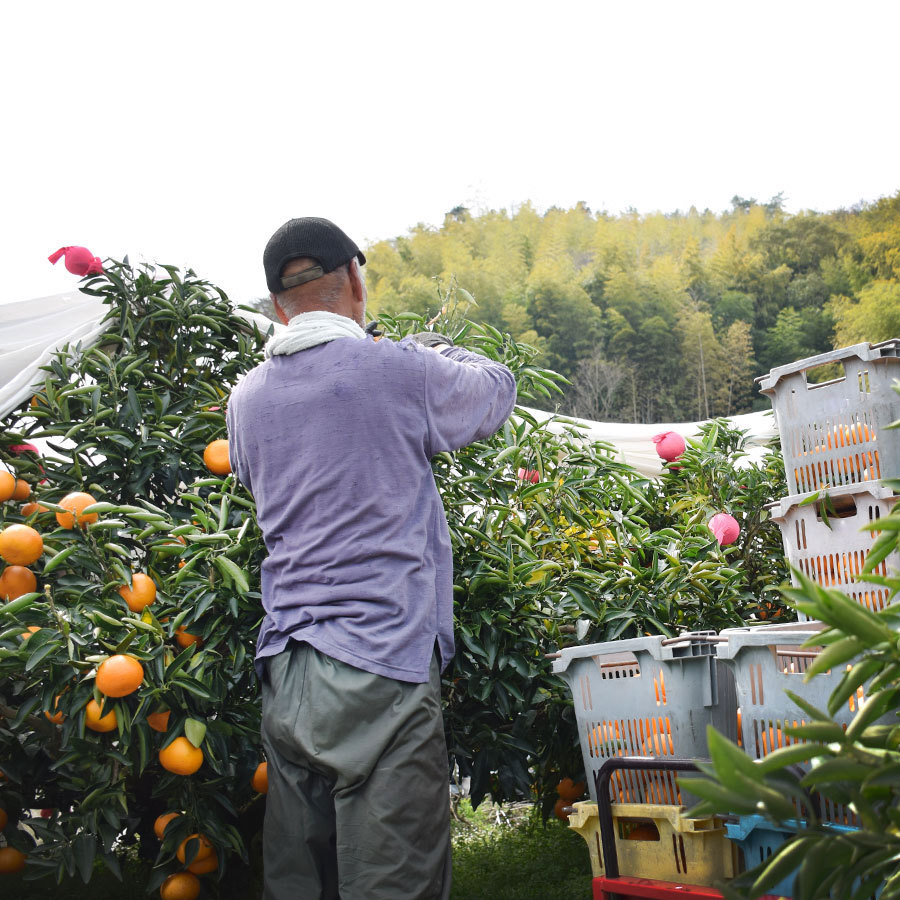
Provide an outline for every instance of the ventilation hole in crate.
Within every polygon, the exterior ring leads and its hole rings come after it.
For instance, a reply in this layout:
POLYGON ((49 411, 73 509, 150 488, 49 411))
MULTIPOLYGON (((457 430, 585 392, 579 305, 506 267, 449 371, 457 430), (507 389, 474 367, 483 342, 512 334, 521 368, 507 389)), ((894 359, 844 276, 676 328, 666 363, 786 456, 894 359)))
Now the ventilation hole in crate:
POLYGON ((758 663, 753 663, 748 667, 749 669, 751 692, 751 701, 752 705, 761 705, 764 701, 762 670, 762 665, 758 663))
POLYGON ((620 818, 618 821, 619 827, 619 835, 621 839, 636 841, 659 841, 660 837, 657 825, 651 820, 625 819, 620 818))
POLYGON ((742 720, 742 712, 740 707, 737 707, 736 714, 736 726, 737 744, 739 747, 743 747, 742 720))
POLYGON ((778 749, 802 742, 800 739, 791 737, 785 733, 785 729, 792 727, 796 728, 806 724, 805 720, 792 720, 753 720, 753 731, 756 738, 756 758, 761 759, 778 749))
POLYGON ((793 645, 775 646, 776 665, 784 675, 803 675, 807 670, 820 651, 815 649, 802 650, 793 645))
POLYGON ((598 829, 594 834, 596 844, 597 858, 599 863, 599 867, 602 871, 604 869, 602 852, 600 840, 600 834, 598 829))
POLYGON ((679 833, 678 838, 678 845, 681 867, 681 872, 687 874, 686 854, 683 836, 679 833))
POLYGON ((595 657, 594 660, 600 671, 600 676, 602 680, 625 678, 640 677, 640 665, 635 654, 628 652, 619 652, 595 657))
POLYGON ((590 686, 590 679, 586 676, 579 676, 579 691, 583 709, 587 710, 592 709, 590 686))

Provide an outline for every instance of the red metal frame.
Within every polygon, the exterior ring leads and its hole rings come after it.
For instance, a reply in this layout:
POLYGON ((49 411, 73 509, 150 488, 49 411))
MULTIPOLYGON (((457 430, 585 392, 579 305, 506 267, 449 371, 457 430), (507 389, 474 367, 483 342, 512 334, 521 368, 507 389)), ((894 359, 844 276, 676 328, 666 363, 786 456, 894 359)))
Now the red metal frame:
MULTIPOLYGON (((593 879, 593 900, 679 900, 722 900, 723 894, 711 887, 667 882, 651 879, 622 876, 614 878, 602 876, 593 879)), ((767 895, 759 900, 779 900, 775 895, 767 895)))
POLYGON ((615 878, 601 876, 593 879, 593 900, 631 900, 635 898, 650 900, 671 900, 678 897, 684 900, 722 900, 723 896, 720 892, 710 887, 687 885, 650 879, 622 876, 615 878))

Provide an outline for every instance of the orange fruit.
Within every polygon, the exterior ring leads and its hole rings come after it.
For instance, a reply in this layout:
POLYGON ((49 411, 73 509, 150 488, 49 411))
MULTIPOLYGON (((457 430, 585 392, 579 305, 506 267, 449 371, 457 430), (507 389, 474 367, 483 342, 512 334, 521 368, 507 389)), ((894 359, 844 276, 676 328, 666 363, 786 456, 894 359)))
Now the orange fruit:
POLYGON ((140 686, 144 677, 144 671, 142 665, 135 657, 124 654, 116 654, 103 661, 98 668, 96 678, 96 684, 99 691, 106 696, 121 697, 131 694, 140 686))
POLYGON ((0 576, 0 597, 9 601, 36 590, 37 582, 36 577, 33 572, 24 566, 16 565, 10 565, 5 568, 0 576))
POLYGON ((268 781, 267 762, 263 761, 258 765, 251 779, 251 787, 259 793, 266 794, 268 791, 268 781))
POLYGON ((171 712, 167 710, 165 711, 159 711, 152 713, 147 716, 147 722, 151 729, 164 734, 168 728, 169 719, 171 712))
POLYGON ((184 626, 178 626, 176 629, 175 639, 177 644, 182 648, 186 648, 192 644, 202 644, 202 638, 196 635, 186 632, 184 626))
POLYGON ((160 894, 161 900, 195 900, 199 896, 201 884, 195 875, 189 872, 177 872, 167 877, 160 888, 160 894))
POLYGON ((178 775, 190 775, 197 771, 203 763, 204 758, 203 751, 199 748, 194 747, 186 737, 180 736, 159 752, 159 762, 166 770, 178 775))
POLYGON ((97 513, 83 514, 85 508, 97 502, 92 495, 82 492, 73 492, 60 499, 59 504, 69 512, 56 512, 56 520, 62 528, 73 529, 76 524, 76 516, 78 526, 82 527, 97 521, 99 517, 97 513))
POLYGON ((9 472, 4 470, 0 472, 0 502, 5 502, 13 498, 16 486, 16 477, 9 472))
POLYGON ((567 777, 561 780, 557 786, 556 791, 560 797, 568 801, 573 801, 578 799, 583 795, 585 788, 585 782, 574 783, 571 778, 567 777))
POLYGON ((20 636, 23 642, 28 640, 34 632, 35 633, 41 630, 39 626, 28 626, 27 631, 20 636))
POLYGON ((198 862, 205 859, 214 853, 214 848, 211 842, 203 835, 198 833, 194 833, 185 838, 179 846, 175 854, 181 863, 187 862, 188 842, 196 842, 190 847, 190 851, 193 855, 192 862, 198 862))
POLYGON ((218 855, 213 851, 210 855, 201 860, 196 860, 187 867, 188 871, 197 875, 206 874, 210 873, 218 869, 218 855))
POLYGON ((571 801, 564 799, 563 797, 559 797, 554 806, 554 815, 559 819, 563 821, 568 821, 569 812, 564 811, 571 806, 571 801))
POLYGON ((157 589, 155 584, 149 576, 141 572, 132 573, 132 586, 123 585, 117 590, 132 612, 140 612, 147 606, 153 603, 156 597, 157 589))
POLYGON ((19 501, 27 500, 31 493, 31 484, 22 479, 17 479, 15 483, 12 499, 19 501))
POLYGON ((28 566, 35 562, 43 552, 43 540, 40 534, 32 527, 21 524, 13 524, 0 531, 0 556, 8 563, 13 565, 28 566))
POLYGON ((205 449, 203 455, 204 462, 209 470, 214 474, 222 476, 228 475, 232 471, 229 456, 229 448, 228 441, 223 439, 218 439, 209 443, 205 449))
POLYGON ((12 847, 6 846, 0 849, 0 873, 5 874, 9 874, 19 872, 24 868, 26 858, 24 854, 12 847))
POLYGON ((154 831, 158 839, 163 841, 165 829, 169 822, 181 815, 176 812, 171 812, 158 816, 154 823, 154 831))
POLYGON ((46 507, 39 503, 33 501, 23 505, 21 509, 21 514, 26 518, 36 513, 42 513, 48 511, 46 507))
POLYGON ((8 822, 8 816, 5 810, 0 806, 0 833, 5 829, 8 822))
POLYGON ((108 711, 104 714, 96 700, 91 699, 85 707, 85 726, 92 731, 103 733, 112 731, 117 728, 117 718, 115 710, 111 708, 111 705, 104 705, 103 709, 108 711))
POLYGON ((61 724, 65 717, 62 711, 58 710, 58 705, 60 697, 56 696, 54 703, 53 712, 48 711, 44 711, 45 716, 52 724, 61 724))

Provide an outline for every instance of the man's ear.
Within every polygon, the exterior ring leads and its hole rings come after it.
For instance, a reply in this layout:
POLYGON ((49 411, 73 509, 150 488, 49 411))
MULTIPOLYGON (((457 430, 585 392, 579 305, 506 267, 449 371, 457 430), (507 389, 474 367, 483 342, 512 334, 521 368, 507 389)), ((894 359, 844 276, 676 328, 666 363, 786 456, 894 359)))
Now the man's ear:
POLYGON ((284 325, 288 325, 289 321, 289 318, 280 304, 277 298, 274 294, 270 293, 270 298, 273 304, 277 316, 284 325))
POLYGON ((357 303, 365 303, 367 298, 367 293, 366 288, 359 265, 358 260, 354 258, 349 265, 349 275, 351 288, 354 298, 357 303))

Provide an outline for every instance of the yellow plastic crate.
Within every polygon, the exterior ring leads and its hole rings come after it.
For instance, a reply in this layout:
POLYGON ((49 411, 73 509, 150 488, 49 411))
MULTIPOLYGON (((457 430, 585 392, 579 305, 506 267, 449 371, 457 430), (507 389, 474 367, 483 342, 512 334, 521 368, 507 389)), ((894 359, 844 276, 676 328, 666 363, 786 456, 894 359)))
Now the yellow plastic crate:
MULTIPOLYGON (((625 803, 612 803, 612 811, 620 875, 641 877, 700 885, 712 885, 735 876, 738 870, 736 846, 728 839, 722 821, 716 817, 688 818, 683 815, 683 807, 668 805, 625 803)), ((606 874, 603 862, 597 804, 589 801, 574 803, 574 813, 569 816, 569 827, 580 834, 588 845, 594 878, 606 874)))

